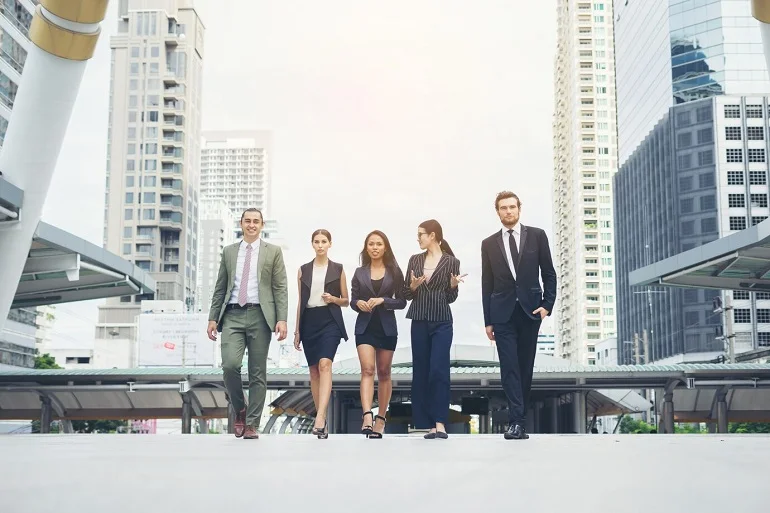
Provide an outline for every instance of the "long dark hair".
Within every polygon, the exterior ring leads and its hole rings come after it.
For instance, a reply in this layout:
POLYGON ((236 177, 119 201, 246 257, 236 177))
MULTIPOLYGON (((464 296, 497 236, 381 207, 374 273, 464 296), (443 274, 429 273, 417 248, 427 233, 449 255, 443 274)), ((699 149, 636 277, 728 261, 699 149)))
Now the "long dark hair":
POLYGON ((424 229, 428 235, 435 233, 437 242, 439 243, 442 252, 446 253, 451 256, 455 256, 450 246, 443 236, 443 231, 441 226, 438 221, 434 219, 430 219, 420 224, 419 227, 424 229))
POLYGON ((371 258, 367 250, 368 242, 371 236, 376 235, 382 238, 385 246, 385 251, 383 254, 383 262, 386 268, 396 271, 398 268, 398 264, 391 247, 388 237, 380 230, 375 230, 366 235, 364 246, 360 256, 362 266, 371 266, 371 258))

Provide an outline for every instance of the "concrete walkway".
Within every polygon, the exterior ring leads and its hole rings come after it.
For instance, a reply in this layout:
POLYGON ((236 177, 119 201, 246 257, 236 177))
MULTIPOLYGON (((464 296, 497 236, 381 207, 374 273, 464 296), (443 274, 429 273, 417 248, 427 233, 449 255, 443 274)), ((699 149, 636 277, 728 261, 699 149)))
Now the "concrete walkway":
POLYGON ((505 441, 501 435, 452 435, 449 440, 423 440, 421 436, 392 435, 380 440, 368 440, 361 436, 337 435, 321 441, 310 435, 265 436, 258 440, 239 440, 230 435, 0 435, 0 512, 5 513, 182 513, 275 512, 279 511, 383 513, 523 512, 632 512, 765 513, 769 510, 767 495, 767 463, 770 459, 770 437, 753 435, 533 435, 529 441, 505 441))

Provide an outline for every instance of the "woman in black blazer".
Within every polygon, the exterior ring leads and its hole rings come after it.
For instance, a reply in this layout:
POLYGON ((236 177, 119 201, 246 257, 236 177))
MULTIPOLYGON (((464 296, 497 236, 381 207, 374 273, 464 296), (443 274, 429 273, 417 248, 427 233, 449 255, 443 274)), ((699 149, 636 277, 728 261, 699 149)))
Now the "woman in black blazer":
POLYGON ((347 282, 342 264, 331 261, 328 257, 328 251, 331 246, 331 235, 327 230, 321 229, 313 232, 311 239, 316 256, 313 260, 301 266, 297 275, 298 288, 297 327, 293 344, 298 351, 303 347, 309 369, 312 394, 316 409, 315 424, 311 432, 320 439, 328 438, 328 428, 326 415, 332 387, 332 364, 341 340, 348 339, 340 307, 348 306, 347 282))
POLYGON ((392 392, 391 367, 393 356, 397 343, 397 325, 394 311, 405 308, 406 304, 403 294, 403 275, 394 256, 387 236, 380 231, 376 230, 366 236, 364 247, 360 255, 362 266, 356 269, 352 279, 350 307, 358 313, 355 329, 357 351, 361 366, 361 381, 360 390, 363 413, 362 433, 371 438, 382 438, 384 432, 387 412, 392 392), (377 369, 379 413, 375 417, 371 411, 374 391, 374 377, 375 364, 377 369))
POLYGON ((424 252, 412 256, 409 261, 403 295, 411 302, 406 318, 412 319, 411 340, 413 373, 411 399, 413 423, 416 429, 431 429, 424 439, 448 438, 445 425, 447 421, 450 403, 450 352, 453 336, 453 320, 450 306, 458 297, 458 286, 466 275, 460 275, 460 263, 444 238, 441 225, 436 220, 428 220, 418 226, 418 243, 424 252))

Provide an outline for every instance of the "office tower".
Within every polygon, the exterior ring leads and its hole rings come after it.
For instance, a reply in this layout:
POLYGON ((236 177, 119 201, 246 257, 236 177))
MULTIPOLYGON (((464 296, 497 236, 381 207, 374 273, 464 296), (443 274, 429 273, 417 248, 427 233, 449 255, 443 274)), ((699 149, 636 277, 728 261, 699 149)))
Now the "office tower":
MULTIPOLYGON (((616 222, 619 324, 618 343, 619 363, 636 363, 638 353, 640 363, 669 363, 716 360, 724 351, 724 343, 717 339, 723 316, 713 313, 712 299, 723 292, 716 290, 664 287, 633 290, 627 285, 629 272, 752 226, 768 218, 768 164, 767 153, 770 107, 767 97, 722 95, 673 106, 627 161, 615 178, 616 222), (635 334, 642 338, 647 330, 648 344, 634 344, 635 334)), ((770 346, 770 294, 733 291, 734 323, 736 353, 770 346)))
MULTIPOLYGON (((770 87, 758 22, 752 17, 750 0, 717 0, 697 2, 678 0, 651 0, 647 2, 615 0, 616 71, 619 155, 620 169, 613 186, 616 206, 618 328, 618 358, 621 363, 635 363, 637 351, 641 362, 707 361, 718 357, 724 347, 716 338, 722 319, 712 312, 712 297, 726 293, 712 290, 686 290, 668 287, 629 290, 628 272, 693 248, 753 224, 766 216, 761 197, 767 194, 764 143, 767 131, 764 120, 767 116, 765 95, 770 94, 770 87), (642 337, 647 330, 649 354, 644 351, 644 344, 634 344, 634 334, 642 337)), ((755 320, 764 315, 764 294, 749 294, 743 306, 752 322, 742 327, 736 322, 736 352, 763 344, 765 328, 755 320)))
POLYGON ((215 286, 224 247, 235 242, 235 233, 233 229, 233 225, 236 219, 227 202, 223 199, 212 199, 204 197, 201 201, 200 208, 200 236, 198 279, 198 291, 196 295, 198 302, 196 310, 206 313, 210 310, 211 299, 215 286))
MULTIPOLYGON (((157 284, 155 299, 184 301, 188 309, 193 309, 197 275, 200 127, 201 91, 204 27, 190 0, 122 0, 118 7, 118 34, 111 39, 112 57, 104 241, 106 249, 133 262, 139 267, 150 272, 157 284)), ((96 339, 134 339, 141 300, 150 298, 137 295, 107 301, 100 309, 96 339)))
MULTIPOLYGON (((34 12, 34 3, 17 0, 4 0, 0 9, 0 63, 0 147, 3 144, 27 55, 27 50, 31 44, 28 33, 34 12)), ((10 366, 33 367, 38 330, 37 321, 41 314, 36 307, 10 310, 4 328, 0 333, 0 368, 10 366)))
POLYGON ((241 237, 240 218, 243 211, 248 208, 257 208, 262 211, 265 219, 265 229, 263 233, 266 239, 273 235, 276 229, 275 222, 270 220, 270 180, 271 134, 266 131, 221 131, 203 133, 204 142, 201 154, 201 197, 225 200, 235 216, 233 227, 236 237, 241 237))
POLYGON ((641 1, 615 0, 615 40, 619 150, 619 165, 624 163, 671 106, 717 95, 770 95, 770 87, 758 22, 751 16, 751 0, 649 0, 641 1))
POLYGON ((616 144, 612 6, 610 1, 559 0, 557 50, 554 74, 555 85, 553 209, 554 213, 555 257, 559 287, 556 311, 557 354, 581 364, 595 364, 595 344, 615 333, 613 210, 611 180, 617 169, 616 144))

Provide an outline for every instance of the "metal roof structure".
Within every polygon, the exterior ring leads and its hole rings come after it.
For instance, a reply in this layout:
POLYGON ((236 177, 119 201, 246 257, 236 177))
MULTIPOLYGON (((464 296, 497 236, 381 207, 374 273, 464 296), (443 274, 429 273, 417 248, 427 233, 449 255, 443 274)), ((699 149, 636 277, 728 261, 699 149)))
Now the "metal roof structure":
POLYGON ((634 286, 658 285, 733 290, 770 291, 770 218, 754 226, 633 271, 629 275, 629 285, 634 286))
POLYGON ((154 293, 155 281, 148 273, 122 258, 94 244, 41 221, 35 232, 22 275, 12 303, 12 308, 29 307, 112 297, 154 293))
MULTIPOLYGON (((192 406, 194 417, 222 418, 227 416, 227 406, 221 368, 134 368, 128 369, 35 370, 31 369, 0 370, 0 419, 34 419, 40 416, 41 401, 50 401, 56 418, 84 419, 131 418, 179 418, 186 399, 192 406)), ((546 391, 561 393, 583 390, 597 390, 616 402, 605 390, 638 389, 662 389, 689 390, 741 389, 741 393, 768 395, 765 389, 770 387, 770 364, 745 363, 741 364, 698 364, 600 367, 569 364, 563 367, 536 365, 533 382, 533 392, 546 391)), ((453 391, 502 391, 499 367, 452 367, 451 382, 453 391)), ((309 375, 306 368, 268 368, 267 385, 271 390, 305 391, 309 389, 309 375)), ((334 391, 350 392, 359 391, 360 377, 358 369, 333 369, 334 391)), ((394 391, 407 391, 411 388, 412 367, 393 367, 392 374, 394 391)))

